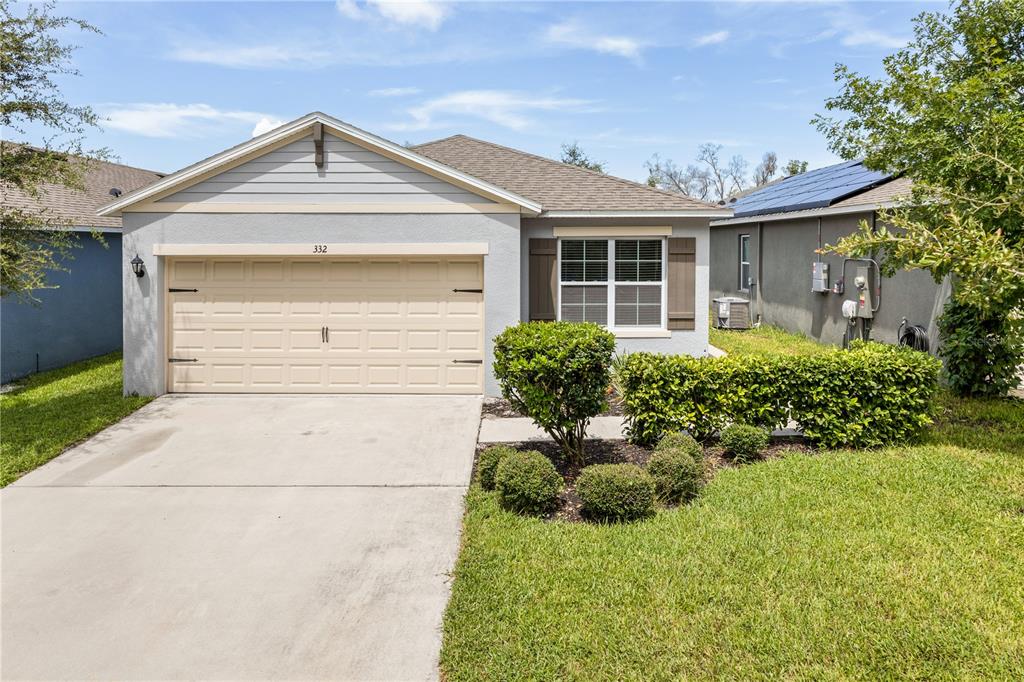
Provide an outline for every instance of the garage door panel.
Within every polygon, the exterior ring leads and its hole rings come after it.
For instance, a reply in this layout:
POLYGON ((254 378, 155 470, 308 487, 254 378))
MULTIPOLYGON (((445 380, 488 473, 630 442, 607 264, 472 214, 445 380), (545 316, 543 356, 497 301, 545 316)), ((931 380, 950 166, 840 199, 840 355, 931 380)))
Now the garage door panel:
POLYGON ((482 352, 483 348, 483 338, 481 333, 475 330, 450 330, 445 334, 446 344, 446 350, 452 352, 460 352, 465 353, 482 352))
POLYGON ((211 271, 211 280, 214 282, 226 283, 231 282, 243 282, 246 278, 246 261, 237 259, 227 260, 218 260, 212 260, 210 271, 211 271))
POLYGON ((210 335, 211 340, 210 348, 215 351, 230 351, 241 352, 247 350, 247 346, 246 339, 248 335, 246 330, 240 329, 212 329, 210 335))
POLYGON ((454 362, 483 360, 483 296, 475 292, 453 293, 452 288, 482 289, 482 260, 478 257, 351 257, 325 260, 277 258, 172 259, 168 271, 168 287, 199 290, 168 294, 169 356, 194 361, 171 364, 168 390, 203 392, 361 392, 478 393, 482 391, 483 365, 454 362))
POLYGON ((328 343, 328 348, 332 353, 336 351, 361 351, 365 348, 363 340, 364 332, 358 329, 348 330, 340 330, 332 328, 330 332, 328 343))

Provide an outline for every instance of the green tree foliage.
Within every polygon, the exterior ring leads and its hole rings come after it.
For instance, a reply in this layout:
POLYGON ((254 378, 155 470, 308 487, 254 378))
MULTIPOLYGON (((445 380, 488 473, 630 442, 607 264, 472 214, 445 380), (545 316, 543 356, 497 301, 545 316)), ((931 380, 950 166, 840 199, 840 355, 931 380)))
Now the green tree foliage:
MULTIPOLYGON (((69 62, 74 47, 60 43, 57 36, 70 27, 94 33, 98 30, 86 22, 54 14, 54 4, 30 5, 0 0, 0 124, 6 134, 25 135, 28 126, 45 129, 50 136, 39 147, 0 140, 0 176, 5 197, 10 187, 34 198, 40 198, 44 184, 60 184, 81 190, 90 155, 82 151, 83 133, 96 124, 98 118, 89 107, 76 106, 65 101, 53 80, 54 76, 78 74, 69 62)), ((33 290, 47 287, 46 271, 61 269, 76 241, 66 222, 44 210, 29 210, 13 207, 5 199, 0 210, 0 295, 20 295, 31 299, 33 290)))
MULTIPOLYGON (((835 152, 847 159, 863 157, 867 167, 906 175, 914 180, 912 195, 898 207, 879 213, 887 225, 875 230, 863 223, 858 232, 829 247, 839 253, 860 256, 873 252, 883 254, 885 275, 900 269, 925 268, 938 280, 950 275, 954 283, 955 311, 946 313, 943 333, 946 338, 957 338, 954 322, 967 323, 964 307, 975 309, 973 326, 998 327, 997 320, 1015 318, 1024 302, 1024 0, 960 0, 949 13, 924 13, 914 20, 914 38, 907 47, 883 59, 884 77, 875 80, 839 65, 835 77, 842 87, 840 94, 825 103, 830 112, 843 112, 843 117, 817 116, 814 121, 835 152)), ((986 376, 989 387, 1010 385, 1008 377, 980 371, 992 352, 1018 348, 1019 325, 1008 324, 972 353, 943 351, 952 384, 967 393, 991 392, 986 386, 963 384, 956 376, 986 376)), ((1018 357, 1005 364, 1012 376, 1018 357)))
POLYGON ((526 322, 507 328, 495 338, 493 369, 504 396, 516 410, 528 416, 557 443, 570 461, 582 466, 585 458, 584 441, 590 419, 606 408, 612 358, 615 348, 615 336, 596 324, 565 322, 526 322))
POLYGON ((600 173, 605 173, 604 164, 590 158, 580 146, 578 142, 576 141, 570 143, 563 143, 561 148, 562 152, 560 162, 600 173))
POLYGON ((791 176, 800 174, 806 172, 808 169, 808 162, 794 159, 787 162, 786 166, 783 169, 784 176, 791 176))

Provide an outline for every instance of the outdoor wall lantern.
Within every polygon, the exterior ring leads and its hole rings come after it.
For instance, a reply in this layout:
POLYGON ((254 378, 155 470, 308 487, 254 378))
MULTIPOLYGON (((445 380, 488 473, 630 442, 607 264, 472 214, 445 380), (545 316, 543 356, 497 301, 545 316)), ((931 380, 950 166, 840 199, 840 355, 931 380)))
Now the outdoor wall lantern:
POLYGON ((136 255, 130 262, 133 271, 139 278, 143 277, 145 273, 144 264, 143 260, 136 254, 136 255))

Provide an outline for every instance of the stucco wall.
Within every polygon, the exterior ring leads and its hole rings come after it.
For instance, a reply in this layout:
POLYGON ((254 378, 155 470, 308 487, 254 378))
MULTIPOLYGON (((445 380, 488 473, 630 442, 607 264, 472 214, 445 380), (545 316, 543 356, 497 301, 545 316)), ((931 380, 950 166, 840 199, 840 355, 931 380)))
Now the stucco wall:
POLYGON ((608 227, 635 226, 671 226, 673 237, 696 237, 696 297, 695 308, 697 312, 694 331, 672 331, 670 337, 656 338, 618 338, 617 345, 618 350, 628 352, 643 351, 700 356, 706 355, 708 342, 708 317, 701 312, 708 310, 709 266, 709 219, 688 218, 631 220, 617 219, 566 219, 524 218, 522 222, 521 239, 521 265, 520 282, 524 289, 520 296, 520 315, 524 320, 529 318, 529 299, 525 288, 528 282, 529 254, 529 238, 551 238, 555 226, 608 227))
MULTIPOLYGON (((518 215, 450 214, 411 215, 407 214, 176 214, 126 213, 123 217, 123 248, 121 268, 124 288, 124 388, 127 393, 157 395, 165 392, 166 382, 164 355, 164 276, 162 259, 153 255, 154 244, 169 243, 401 243, 488 242, 490 251, 484 258, 484 277, 486 357, 492 357, 494 337, 507 326, 518 322, 520 307, 520 240, 518 215), (136 278, 127 262, 137 253, 145 260, 147 275, 142 278, 136 278)), ((488 364, 485 373, 485 391, 489 396, 500 393, 488 364)))
POLYGON ((77 233, 80 248, 72 249, 73 258, 66 262, 68 272, 54 271, 47 274, 47 281, 59 288, 38 290, 34 294, 39 301, 36 305, 6 297, 0 304, 0 371, 3 383, 36 372, 38 355, 38 370, 45 370, 60 367, 79 360, 114 351, 121 347, 121 235, 116 233, 103 234, 106 247, 87 233, 77 233))
MULTIPOLYGON (((841 313, 842 301, 856 297, 853 281, 857 264, 849 263, 846 270, 846 292, 842 295, 811 293, 811 270, 818 244, 818 223, 816 218, 763 222, 763 249, 758 252, 758 223, 712 228, 712 263, 711 284, 712 296, 735 295, 751 299, 752 316, 761 315, 762 322, 801 333, 826 343, 841 345, 847 324, 841 313), (752 275, 757 285, 749 292, 738 292, 738 234, 751 234, 752 275), (758 257, 762 267, 758 272, 758 257)), ((903 318, 928 329, 938 288, 927 271, 897 272, 893 278, 882 278, 880 307, 872 322, 871 338, 890 343, 897 342, 897 331, 903 318)), ((821 217, 821 244, 834 244, 842 237, 854 232, 861 220, 871 220, 871 212, 821 217)), ((843 257, 829 254, 821 257, 830 267, 830 285, 842 276, 843 257)))

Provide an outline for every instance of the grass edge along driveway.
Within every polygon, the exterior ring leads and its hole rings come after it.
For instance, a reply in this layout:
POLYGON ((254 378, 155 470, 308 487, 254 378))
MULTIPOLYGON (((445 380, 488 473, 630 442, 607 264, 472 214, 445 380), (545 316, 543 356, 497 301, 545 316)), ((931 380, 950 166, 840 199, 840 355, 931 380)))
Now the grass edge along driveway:
MULTIPOLYGON (((1024 402, 1011 400, 965 401, 943 396, 935 424, 921 445, 881 450, 797 454, 720 472, 696 503, 637 524, 610 526, 552 523, 516 516, 500 509, 493 495, 474 486, 468 494, 461 552, 445 621, 441 668, 446 680, 523 679, 627 680, 632 679, 1021 679, 1024 675, 1024 475, 1024 402)), ((784 343, 777 330, 755 331, 741 341, 756 351, 758 332, 784 343)))
POLYGON ((152 397, 122 396, 122 355, 117 352, 74 363, 65 367, 36 374, 16 382, 19 387, 0 396, 0 486, 4 486, 55 457, 65 450, 117 422, 149 402, 152 397))

